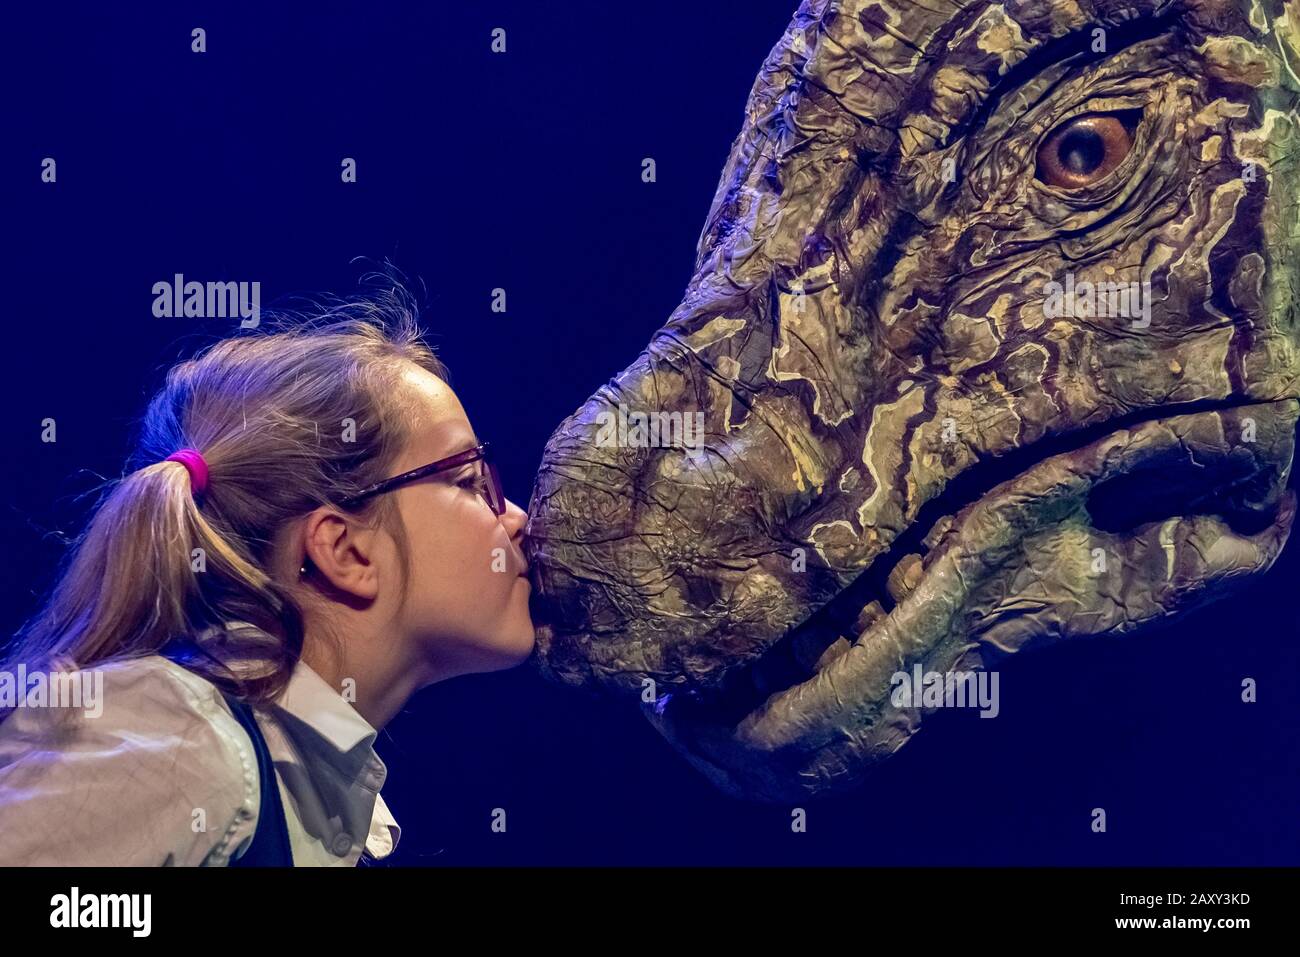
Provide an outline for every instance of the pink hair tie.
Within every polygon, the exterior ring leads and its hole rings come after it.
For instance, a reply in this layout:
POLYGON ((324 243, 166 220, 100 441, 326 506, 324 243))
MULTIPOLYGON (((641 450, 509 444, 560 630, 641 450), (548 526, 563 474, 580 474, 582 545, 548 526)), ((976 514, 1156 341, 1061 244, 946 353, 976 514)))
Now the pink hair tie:
POLYGON ((201 495, 206 491, 208 483, 208 466, 202 455, 198 450, 191 448, 186 448, 177 451, 168 456, 165 461, 179 461, 184 465, 190 475, 192 491, 195 496, 201 495))

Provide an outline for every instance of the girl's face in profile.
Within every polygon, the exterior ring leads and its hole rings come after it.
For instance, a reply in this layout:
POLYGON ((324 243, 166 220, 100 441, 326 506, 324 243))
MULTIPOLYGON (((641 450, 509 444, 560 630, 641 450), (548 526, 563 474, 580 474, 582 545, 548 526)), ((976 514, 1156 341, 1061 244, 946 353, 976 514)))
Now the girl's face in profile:
MULTIPOLYGON (((534 647, 534 629, 529 610, 530 585, 521 545, 527 516, 524 510, 509 500, 504 515, 496 515, 482 494, 481 462, 475 462, 404 485, 392 492, 406 531, 410 560, 406 602, 397 613, 406 635, 422 648, 422 657, 435 668, 440 679, 462 674, 501 670, 524 662, 534 647)), ((412 364, 402 376, 422 412, 409 444, 389 474, 399 474, 474 447, 483 440, 476 436, 459 400, 446 382, 412 364)))

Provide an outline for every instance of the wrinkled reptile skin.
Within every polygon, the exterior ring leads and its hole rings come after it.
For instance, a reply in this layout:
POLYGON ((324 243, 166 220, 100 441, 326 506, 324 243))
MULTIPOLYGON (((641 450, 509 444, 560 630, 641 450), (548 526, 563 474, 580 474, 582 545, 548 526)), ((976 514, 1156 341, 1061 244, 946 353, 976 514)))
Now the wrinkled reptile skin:
POLYGON ((541 673, 569 685, 627 696, 716 785, 741 797, 779 802, 854 787, 919 728, 926 711, 890 703, 891 675, 919 663, 932 670, 996 668, 1000 656, 1060 639, 1128 633, 1218 598, 1271 566, 1290 530, 1294 499, 1287 490, 1297 412, 1297 307, 1300 3, 1274 0, 1094 3, 1070 0, 941 4, 845 1, 804 3, 760 70, 698 243, 697 265, 682 302, 641 355, 560 426, 548 444, 531 503, 529 529, 541 673), (1129 147, 1109 173, 1085 185, 1062 185, 1043 173, 1043 144, 1083 114, 1136 116, 1129 147), (770 652, 808 654, 797 627, 809 621, 846 639, 790 687, 764 690, 747 713, 720 718, 709 697, 770 652), (610 446, 596 440, 601 414, 619 408, 704 415, 701 448, 610 446), (1049 289, 1069 280, 1149 284, 1149 321, 1047 309, 1049 289))

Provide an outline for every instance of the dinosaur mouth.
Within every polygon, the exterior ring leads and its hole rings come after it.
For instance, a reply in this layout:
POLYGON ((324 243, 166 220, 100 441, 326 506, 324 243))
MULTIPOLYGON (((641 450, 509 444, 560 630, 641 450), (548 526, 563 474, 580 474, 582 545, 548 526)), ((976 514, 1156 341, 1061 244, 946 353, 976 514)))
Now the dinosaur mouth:
POLYGON ((1286 536, 1294 513, 1294 497, 1284 490, 1290 464, 1296 403, 1287 401, 1258 403, 1203 402, 1162 407, 1041 441, 970 467, 920 509, 915 519, 862 574, 814 614, 780 638, 759 657, 730 669, 714 686, 673 692, 644 707, 651 722, 713 778, 726 775, 716 764, 738 762, 753 751, 735 735, 741 723, 755 724, 755 715, 788 714, 825 690, 814 687, 846 662, 851 651, 886 631, 910 596, 923 600, 944 594, 946 582, 932 582, 936 556, 964 547, 994 509, 1002 509, 1011 526, 1027 534, 1050 526, 1052 515, 1033 513, 1034 501, 1061 476, 1087 480, 1074 513, 1092 533, 1114 539, 1132 538, 1176 520, 1204 516, 1231 537, 1286 536), (1241 438, 1257 426, 1262 430, 1258 440, 1241 438))

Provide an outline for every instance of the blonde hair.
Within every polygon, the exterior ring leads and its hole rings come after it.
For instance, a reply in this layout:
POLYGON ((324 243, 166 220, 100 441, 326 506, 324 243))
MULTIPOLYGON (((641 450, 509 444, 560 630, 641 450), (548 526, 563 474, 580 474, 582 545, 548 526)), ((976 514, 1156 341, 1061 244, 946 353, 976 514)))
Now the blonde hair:
MULTIPOLYGON (((267 574, 276 532, 292 519, 345 498, 383 477, 407 441, 416 416, 397 380, 408 362, 446 380, 446 369, 420 335, 417 306, 399 282, 379 293, 350 300, 316 299, 310 313, 280 311, 264 318, 258 332, 217 341, 193 358, 171 368, 143 418, 139 443, 126 474, 108 487, 83 534, 75 541, 46 604, 18 633, 4 658, 4 667, 86 667, 108 660, 162 654, 248 701, 265 702, 286 685, 303 648, 303 611, 288 590, 267 574), (186 446, 200 450, 210 470, 207 491, 196 501, 186 466, 165 457, 186 446), (231 620, 252 623, 253 629, 226 628, 231 620)), ((389 496, 380 496, 354 511, 359 521, 387 526, 398 540, 405 568, 405 540, 389 496)))

